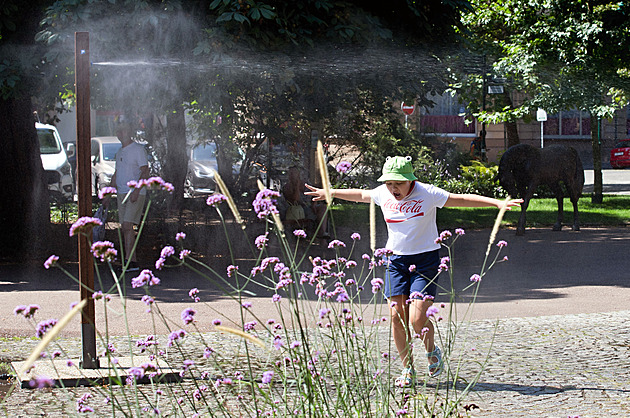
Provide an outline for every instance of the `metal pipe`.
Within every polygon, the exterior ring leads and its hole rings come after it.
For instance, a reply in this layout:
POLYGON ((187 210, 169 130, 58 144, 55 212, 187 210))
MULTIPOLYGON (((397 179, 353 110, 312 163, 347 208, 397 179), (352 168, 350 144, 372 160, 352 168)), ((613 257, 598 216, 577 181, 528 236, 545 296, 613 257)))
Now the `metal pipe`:
MULTIPOLYGON (((77 127, 76 150, 78 194, 78 217, 92 216, 91 163, 90 93, 89 32, 75 32, 75 84, 77 127)), ((94 302, 91 296, 94 291, 94 269, 93 258, 90 252, 90 242, 85 234, 78 234, 78 250, 80 293, 81 300, 88 300, 86 305, 81 314, 82 355, 81 367, 87 369, 100 368, 96 352, 95 311, 94 302)))

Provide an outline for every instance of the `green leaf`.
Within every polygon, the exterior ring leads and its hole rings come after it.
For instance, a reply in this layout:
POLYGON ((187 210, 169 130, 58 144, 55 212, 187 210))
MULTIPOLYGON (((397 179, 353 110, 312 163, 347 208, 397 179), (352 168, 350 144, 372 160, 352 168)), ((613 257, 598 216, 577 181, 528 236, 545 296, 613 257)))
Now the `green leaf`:
POLYGON ((219 22, 226 22, 234 19, 235 12, 225 12, 218 17, 216 21, 219 22))
POLYGON ((250 23, 250 20, 244 15, 240 13, 234 13, 233 17, 234 19, 235 20, 240 23, 244 23, 245 22, 250 23))
POLYGON ((271 8, 267 8, 261 7, 260 11, 264 19, 273 19, 276 15, 276 13, 271 8))

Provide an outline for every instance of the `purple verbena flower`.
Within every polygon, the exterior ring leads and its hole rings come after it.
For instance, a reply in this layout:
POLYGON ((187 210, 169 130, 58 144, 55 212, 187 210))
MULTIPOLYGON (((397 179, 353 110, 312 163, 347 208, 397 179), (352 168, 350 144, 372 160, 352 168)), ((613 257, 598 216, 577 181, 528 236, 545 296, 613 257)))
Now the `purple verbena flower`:
POLYGON ((244 325, 244 330, 246 331, 250 331, 254 330, 255 326, 257 325, 257 321, 253 321, 249 322, 246 322, 244 325))
POLYGON ((225 201, 227 201, 227 197, 225 195, 218 193, 216 193, 211 195, 207 198, 206 203, 208 206, 212 206, 216 207, 217 206, 221 203, 225 201))
POLYGON ((378 293, 382 288, 384 282, 383 281, 381 278, 375 278, 371 280, 372 290, 373 293, 378 293))
POLYGON ((72 224, 69 232, 69 236, 74 236, 80 233, 84 233, 86 234, 90 233, 93 227, 104 225, 100 219, 92 217, 82 217, 72 224))
POLYGON ((227 276, 231 278, 238 270, 238 266, 233 265, 229 265, 227 268, 227 276))
POLYGON ((48 377, 44 376, 36 376, 29 381, 29 386, 33 388, 43 389, 44 388, 48 387, 52 387, 55 385, 55 381, 52 379, 48 377))
POLYGON ((141 188, 145 187, 151 190, 162 190, 171 193, 174 191, 174 187, 172 184, 165 181, 160 177, 151 177, 147 179, 142 179, 138 181, 130 181, 127 185, 132 188, 141 188))
POLYGON ((439 311, 439 309, 438 308, 434 306, 430 306, 427 310, 426 313, 426 317, 428 318, 432 316, 435 316, 439 311))
POLYGON ((56 264, 56 263, 59 259, 60 258, 56 255, 52 255, 45 261, 44 266, 47 270, 48 269, 56 264))
POLYGON ((156 261, 155 266, 156 270, 161 270, 165 263, 165 259, 164 258, 160 258, 156 261))
POLYGON ((331 249, 339 247, 346 247, 346 244, 339 240, 333 240, 328 244, 328 248, 331 249))
POLYGON ((171 332, 168 337, 168 341, 167 346, 170 347, 174 345, 179 339, 182 339, 188 334, 182 329, 179 330, 171 332))
POLYGON ((101 200, 107 196, 109 196, 117 193, 117 189, 115 187, 107 186, 100 189, 98 194, 98 198, 101 200))
POLYGON ((194 322, 194 316, 197 312, 193 309, 191 308, 187 308, 183 310, 181 314, 181 318, 185 325, 188 325, 194 322))
POLYGON ((200 300, 200 298, 198 296, 199 292, 198 288, 193 288, 189 291, 189 295, 195 302, 199 302, 200 300))
POLYGON ((272 214, 279 214, 276 204, 277 201, 276 198, 280 197, 280 193, 269 189, 264 189, 257 193, 256 197, 253 203, 253 206, 258 218, 262 219, 272 214))
POLYGON ((261 250, 266 246, 269 240, 267 236, 269 234, 267 233, 263 234, 265 235, 259 235, 255 240, 255 244, 258 249, 261 250))
POLYGON ((342 161, 338 163, 335 168, 338 173, 343 174, 347 173, 351 168, 352 167, 351 163, 350 163, 346 161, 342 161))
POLYGON ((174 247, 169 245, 170 246, 165 246, 161 251, 161 258, 165 259, 175 254, 175 250, 174 247))
POLYGON ((380 248, 375 250, 374 255, 375 258, 388 257, 390 257, 392 254, 393 256, 393 251, 389 249, 385 248, 380 248))
POLYGON ((57 324, 57 320, 55 319, 47 319, 49 320, 42 321, 37 324, 36 329, 36 336, 39 338, 43 338, 46 332, 52 328, 57 324))
POLYGON ((136 288, 141 287, 146 285, 150 286, 159 285, 160 283, 160 279, 154 276, 152 272, 147 269, 143 269, 139 275, 131 280, 132 288, 136 288))
POLYGON ((272 381, 274 374, 274 372, 272 371, 264 371, 262 377, 262 383, 264 384, 268 384, 272 381))
POLYGON ((107 241, 97 241, 92 244, 91 249, 93 256, 103 262, 111 262, 115 260, 117 255, 117 250, 115 250, 113 242, 107 241))

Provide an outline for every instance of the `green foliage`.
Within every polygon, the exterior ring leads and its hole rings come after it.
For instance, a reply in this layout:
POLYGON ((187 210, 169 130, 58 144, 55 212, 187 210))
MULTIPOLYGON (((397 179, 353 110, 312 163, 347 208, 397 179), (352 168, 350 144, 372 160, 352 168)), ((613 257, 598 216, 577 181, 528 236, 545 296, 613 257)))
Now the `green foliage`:
POLYGON ((21 78, 20 71, 19 67, 15 61, 3 60, 0 64, 0 97, 5 100, 13 95, 18 84, 21 78))
POLYGON ((499 168, 495 165, 488 165, 474 160, 471 165, 460 165, 454 173, 449 170, 447 165, 444 161, 438 160, 432 161, 430 163, 421 165, 416 171, 416 174, 422 182, 428 183, 444 189, 452 193, 456 193, 463 194, 467 193, 478 194, 491 197, 502 197, 504 191, 499 187, 496 175, 499 168))
MULTIPOLYGON (((630 40, 630 20, 617 18, 627 12, 627 6, 617 1, 602 1, 595 4, 585 1, 565 2, 501 0, 490 5, 486 1, 474 0, 475 12, 464 15, 463 19, 467 28, 470 42, 479 55, 486 54, 490 62, 489 75, 505 77, 507 90, 523 92, 525 98, 520 105, 506 108, 496 107, 490 110, 496 120, 511 120, 529 115, 539 107, 553 113, 573 108, 587 110, 599 117, 611 117, 616 109, 627 104, 630 91, 630 79, 621 71, 627 68, 627 45, 630 40)), ((457 89, 463 93, 466 89, 471 96, 481 97, 481 72, 472 77, 457 77, 457 89)))
POLYGON ((483 163, 479 161, 473 160, 469 166, 460 166, 461 178, 462 183, 466 183, 468 187, 466 193, 471 193, 494 197, 499 197, 503 194, 498 182, 498 166, 494 164, 483 163))

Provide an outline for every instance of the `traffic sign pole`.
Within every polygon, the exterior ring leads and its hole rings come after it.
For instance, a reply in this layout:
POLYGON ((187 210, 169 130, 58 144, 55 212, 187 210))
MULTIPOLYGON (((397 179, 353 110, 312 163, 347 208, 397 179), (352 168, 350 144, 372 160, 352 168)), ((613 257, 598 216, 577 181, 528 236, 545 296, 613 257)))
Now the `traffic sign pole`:
POLYGON ((405 128, 407 128, 408 124, 408 116, 412 115, 414 113, 415 109, 415 104, 407 104, 403 101, 401 104, 401 109, 405 115, 405 128))
POLYGON ((545 110, 539 108, 537 111, 537 120, 540 121, 541 126, 540 130, 541 134, 541 150, 544 146, 544 123, 547 119, 547 114, 545 110))

